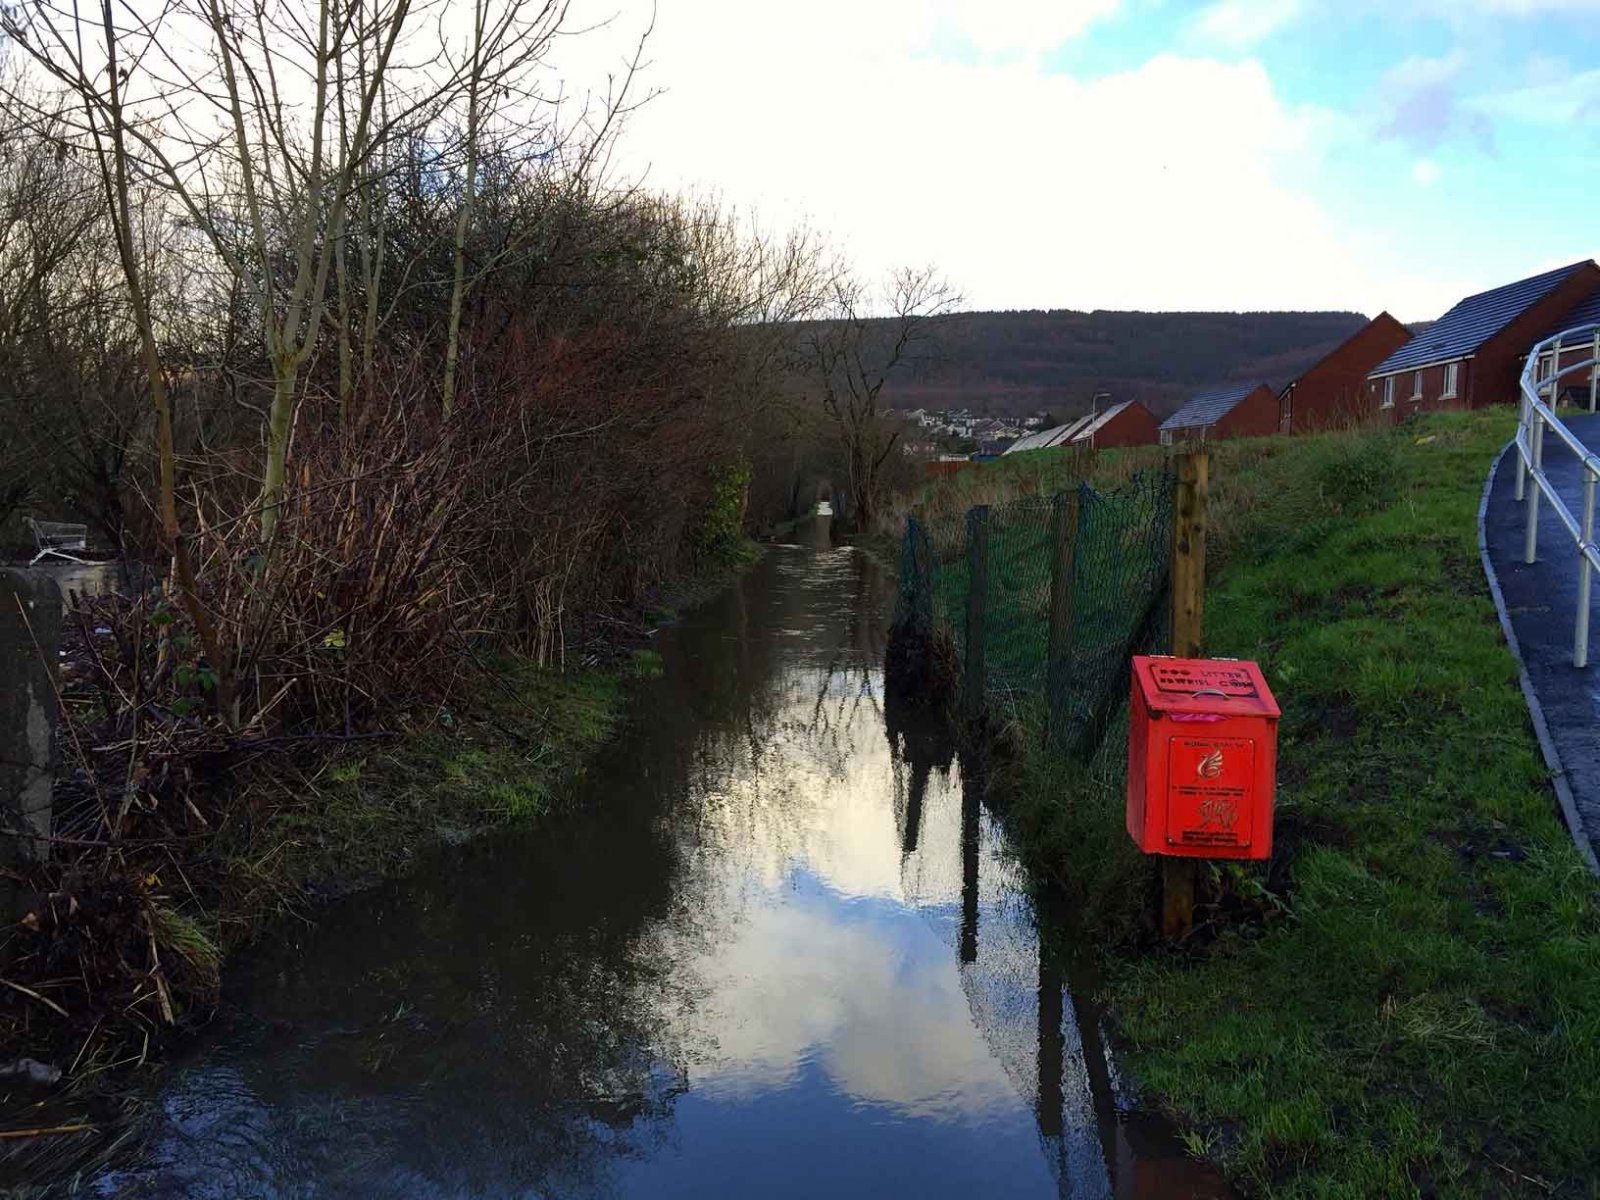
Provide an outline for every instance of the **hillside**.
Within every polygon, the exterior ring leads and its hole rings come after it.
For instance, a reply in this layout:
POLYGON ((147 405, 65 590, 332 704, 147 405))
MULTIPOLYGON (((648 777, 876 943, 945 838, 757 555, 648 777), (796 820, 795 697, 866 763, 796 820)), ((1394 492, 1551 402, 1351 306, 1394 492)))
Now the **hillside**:
POLYGON ((962 313, 936 319, 941 354, 914 378, 894 381, 888 390, 892 404, 903 409, 968 407, 990 415, 1023 414, 1044 408, 1061 416, 1087 410, 1095 391, 1107 390, 1117 399, 1140 399, 1161 415, 1173 410, 1191 393, 1211 385, 1258 380, 1281 386, 1359 328, 1367 318, 1351 312, 1164 313, 1060 310, 962 313))

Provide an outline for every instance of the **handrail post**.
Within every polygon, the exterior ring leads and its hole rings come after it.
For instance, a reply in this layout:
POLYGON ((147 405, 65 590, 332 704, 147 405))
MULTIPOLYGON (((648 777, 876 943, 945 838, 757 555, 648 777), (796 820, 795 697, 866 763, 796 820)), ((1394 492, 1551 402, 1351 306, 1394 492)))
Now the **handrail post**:
POLYGON ((1530 404, 1532 427, 1530 434, 1530 473, 1533 477, 1533 486, 1527 490, 1526 506, 1527 510, 1525 533, 1524 560, 1525 564, 1533 564, 1537 558, 1537 544, 1544 421, 1543 416, 1534 405, 1530 404))
POLYGON ((1551 354, 1550 373, 1549 379, 1550 387, 1550 393, 1549 404, 1552 414, 1556 414, 1559 406, 1560 381, 1560 361, 1562 349, 1562 339, 1560 334, 1556 336, 1551 354))
POLYGON ((1583 509, 1579 555, 1578 608, 1576 619, 1573 662, 1575 667, 1583 669, 1587 665, 1589 642, 1590 604, 1593 568, 1587 553, 1593 544, 1596 498, 1596 477, 1592 463, 1586 460, 1584 464, 1584 482, 1583 509))
MULTIPOLYGON (((1521 446, 1517 446, 1514 500, 1519 503, 1524 501, 1527 466, 1521 446)), ((1518 433, 1527 435, 1530 409, 1525 382, 1519 381, 1519 414, 1518 433)))
POLYGON ((1590 369, 1589 388, 1589 412, 1593 415, 1597 410, 1597 383, 1600 383, 1600 326, 1597 326, 1592 340, 1591 355, 1592 360, 1590 369))

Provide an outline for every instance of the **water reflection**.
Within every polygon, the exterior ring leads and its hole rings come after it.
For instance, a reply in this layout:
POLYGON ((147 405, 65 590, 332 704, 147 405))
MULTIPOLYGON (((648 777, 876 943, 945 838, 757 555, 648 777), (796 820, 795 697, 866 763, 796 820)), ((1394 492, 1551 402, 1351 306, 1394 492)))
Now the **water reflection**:
MULTIPOLYGON (((741 1195, 1106 1196, 1147 1156, 1115 1140, 1098 1040, 1085 1051, 1061 970, 1041 947, 1031 902, 970 772, 963 774, 940 730, 883 704, 881 677, 886 587, 869 560, 847 549, 775 549, 740 587, 660 638, 665 672, 639 695, 632 728, 590 776, 581 807, 531 833, 440 855, 403 884, 350 900, 296 940, 261 949, 236 977, 232 1013, 162 1097, 164 1123, 139 1163, 99 1181, 101 1194, 139 1196, 609 1196, 741 1195)), ((1196 1195, 1181 1165, 1179 1181, 1155 1195, 1196 1195)))

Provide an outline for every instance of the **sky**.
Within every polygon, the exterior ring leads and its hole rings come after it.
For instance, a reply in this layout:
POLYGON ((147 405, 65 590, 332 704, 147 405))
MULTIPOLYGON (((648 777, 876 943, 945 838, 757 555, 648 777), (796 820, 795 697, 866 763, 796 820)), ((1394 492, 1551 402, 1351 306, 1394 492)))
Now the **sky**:
POLYGON ((1600 253, 1600 0, 806 0, 575 0, 571 26, 598 25, 560 50, 576 80, 610 71, 654 17, 641 85, 657 93, 630 118, 612 170, 661 190, 712 194, 769 229, 805 224, 824 234, 870 279, 903 265, 935 265, 973 309, 1386 309, 1404 321, 1433 318, 1463 295, 1600 253))

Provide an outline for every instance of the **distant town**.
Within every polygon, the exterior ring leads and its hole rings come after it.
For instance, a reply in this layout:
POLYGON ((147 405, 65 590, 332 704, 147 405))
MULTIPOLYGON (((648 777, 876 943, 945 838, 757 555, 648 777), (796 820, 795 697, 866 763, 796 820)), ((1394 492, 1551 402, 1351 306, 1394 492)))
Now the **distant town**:
POLYGON ((1026 416, 986 416, 965 408, 939 410, 918 408, 903 414, 903 419, 914 429, 908 429, 908 437, 901 443, 905 454, 917 458, 950 461, 969 459, 975 455, 993 457, 1002 454, 1024 436, 1053 422, 1051 414, 1045 410, 1026 416))

